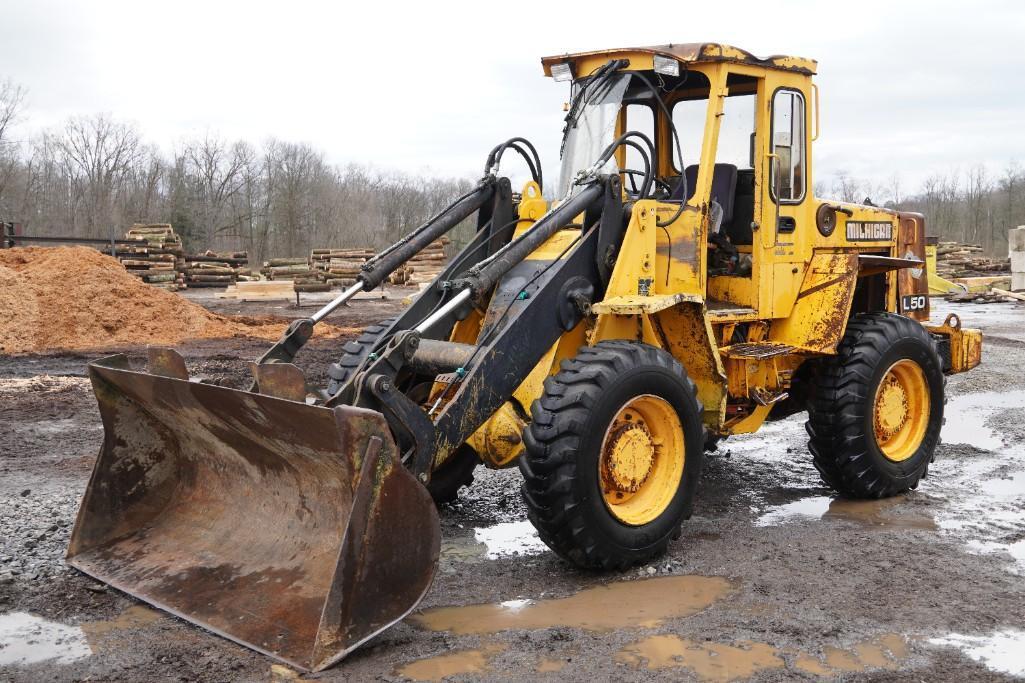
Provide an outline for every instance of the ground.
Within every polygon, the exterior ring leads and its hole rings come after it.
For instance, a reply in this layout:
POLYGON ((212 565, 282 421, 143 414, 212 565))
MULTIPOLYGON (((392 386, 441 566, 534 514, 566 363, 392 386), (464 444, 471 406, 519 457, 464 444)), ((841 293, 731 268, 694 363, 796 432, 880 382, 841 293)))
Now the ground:
MULTIPOLYGON (((441 508, 443 554, 435 586, 415 613, 316 678, 325 681, 436 679, 448 674, 469 679, 632 680, 1003 680, 1025 673, 1025 419, 1025 307, 1008 304, 957 306, 966 324, 982 326, 986 335, 984 361, 974 372, 949 378, 944 439, 927 479, 914 492, 887 501, 864 503, 839 500, 820 482, 807 451, 802 415, 768 425, 758 435, 727 440, 707 458, 695 514, 665 557, 646 567, 611 575, 577 571, 540 545, 529 526, 518 494, 518 470, 477 471, 477 481, 458 503, 441 508)), ((84 364, 112 350, 0 358, 0 681, 288 680, 298 673, 261 655, 148 607, 63 565, 63 552, 103 434, 84 364)), ((247 375, 246 363, 265 349, 265 342, 236 339, 186 344, 182 349, 192 373, 239 385, 247 375)), ((331 318, 342 325, 364 325, 399 310, 400 300, 361 299, 331 318)), ((299 363, 318 382, 341 343, 313 341, 299 363)), ((292 307, 229 303, 205 295, 201 302, 223 313, 298 315, 292 307)), ((139 360, 142 349, 118 349, 139 360)))

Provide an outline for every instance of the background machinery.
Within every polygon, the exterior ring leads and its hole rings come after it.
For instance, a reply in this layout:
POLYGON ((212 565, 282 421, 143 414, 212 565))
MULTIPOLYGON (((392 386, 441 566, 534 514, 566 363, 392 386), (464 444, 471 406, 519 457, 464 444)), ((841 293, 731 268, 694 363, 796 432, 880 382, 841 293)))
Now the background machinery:
POLYGON ((451 500, 477 464, 520 467, 529 518, 554 552, 581 567, 615 569, 646 562, 665 549, 693 508, 704 452, 719 439, 756 430, 766 421, 807 410, 810 453, 825 482, 847 497, 887 497, 916 486, 932 460, 943 417, 943 374, 968 370, 980 361, 981 335, 953 317, 930 327, 923 216, 813 198, 810 145, 818 134, 814 61, 791 57, 758 58, 728 45, 692 44, 601 51, 545 58, 545 73, 571 83, 557 201, 543 198, 540 160, 530 143, 516 137, 491 150, 481 182, 439 214, 367 263, 357 283, 310 319, 300 320, 253 366, 253 385, 238 390, 190 380, 182 357, 169 349, 151 349, 147 373, 131 368, 121 355, 93 362, 89 371, 104 422, 105 439, 72 536, 68 562, 90 575, 235 640, 308 670, 326 667, 413 610, 430 586, 439 555, 439 524, 433 500, 451 500), (396 267, 467 218, 476 220, 477 234, 409 308, 346 345, 326 387, 311 387, 291 361, 320 320, 359 291, 375 289, 396 267), (534 179, 515 191, 499 167, 509 151, 524 157, 534 179))

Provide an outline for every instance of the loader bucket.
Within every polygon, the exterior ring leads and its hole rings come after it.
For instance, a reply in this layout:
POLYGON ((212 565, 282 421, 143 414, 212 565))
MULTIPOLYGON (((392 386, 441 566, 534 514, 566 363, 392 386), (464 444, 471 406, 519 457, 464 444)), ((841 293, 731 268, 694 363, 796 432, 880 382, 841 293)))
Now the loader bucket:
POLYGON ((170 350, 150 350, 150 374, 132 370, 122 355, 91 362, 89 370, 106 434, 79 512, 67 555, 71 565, 112 586, 235 641, 306 670, 322 670, 409 613, 429 590, 439 557, 440 525, 428 491, 403 467, 384 417, 377 412, 345 406, 326 408, 261 393, 251 393, 188 380, 182 357, 170 350))

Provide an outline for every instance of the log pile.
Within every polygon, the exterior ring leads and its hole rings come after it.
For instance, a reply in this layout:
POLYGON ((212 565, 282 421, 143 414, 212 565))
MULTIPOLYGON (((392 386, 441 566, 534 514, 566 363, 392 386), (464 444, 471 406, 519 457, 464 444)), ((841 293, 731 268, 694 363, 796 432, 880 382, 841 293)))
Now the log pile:
POLYGON ((443 236, 429 245, 405 265, 410 269, 404 284, 420 285, 430 283, 444 268, 447 263, 445 248, 451 242, 448 237, 443 236))
POLYGON ((259 278, 254 276, 249 266, 248 255, 246 251, 234 252, 216 252, 208 250, 202 254, 185 255, 184 277, 187 287, 193 288, 212 287, 226 287, 239 281, 246 281, 259 278))
POLYGON ((328 291, 331 287, 326 282, 322 273, 315 269, 307 258, 297 257, 293 258, 274 258, 264 262, 260 272, 267 280, 292 281, 296 292, 309 292, 328 291))
POLYGON ((955 242, 939 242, 937 246, 937 274, 947 279, 982 276, 1003 273, 1010 273, 1010 259, 990 258, 982 254, 983 249, 981 245, 971 244, 962 244, 955 242))
POLYGON ((124 234, 125 240, 137 241, 138 245, 118 245, 115 252, 120 263, 132 275, 159 288, 173 291, 186 286, 182 271, 185 265, 184 254, 181 238, 174 231, 170 224, 136 224, 124 234))
POLYGON ((374 255, 375 251, 368 249, 315 249, 311 251, 310 262, 314 269, 318 271, 323 281, 331 287, 348 287, 355 283, 355 278, 360 272, 361 266, 374 255))

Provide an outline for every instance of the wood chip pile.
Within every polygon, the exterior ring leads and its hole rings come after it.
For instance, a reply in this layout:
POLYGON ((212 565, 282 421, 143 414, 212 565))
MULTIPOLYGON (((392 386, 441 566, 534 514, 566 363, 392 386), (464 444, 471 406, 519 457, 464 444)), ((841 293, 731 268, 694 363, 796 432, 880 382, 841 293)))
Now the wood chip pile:
POLYGON ((182 272, 185 262, 181 238, 174 231, 170 224, 136 224, 125 233, 125 239, 138 242, 138 246, 132 245, 117 245, 115 252, 120 262, 130 274, 148 283, 165 290, 174 291, 185 286, 185 281, 182 272))
POLYGON ((1010 259, 990 258, 982 254, 983 249, 981 245, 967 244, 962 244, 955 242, 939 242, 937 246, 937 273, 942 277, 949 279, 980 276, 1003 273, 1010 273, 1010 259))

